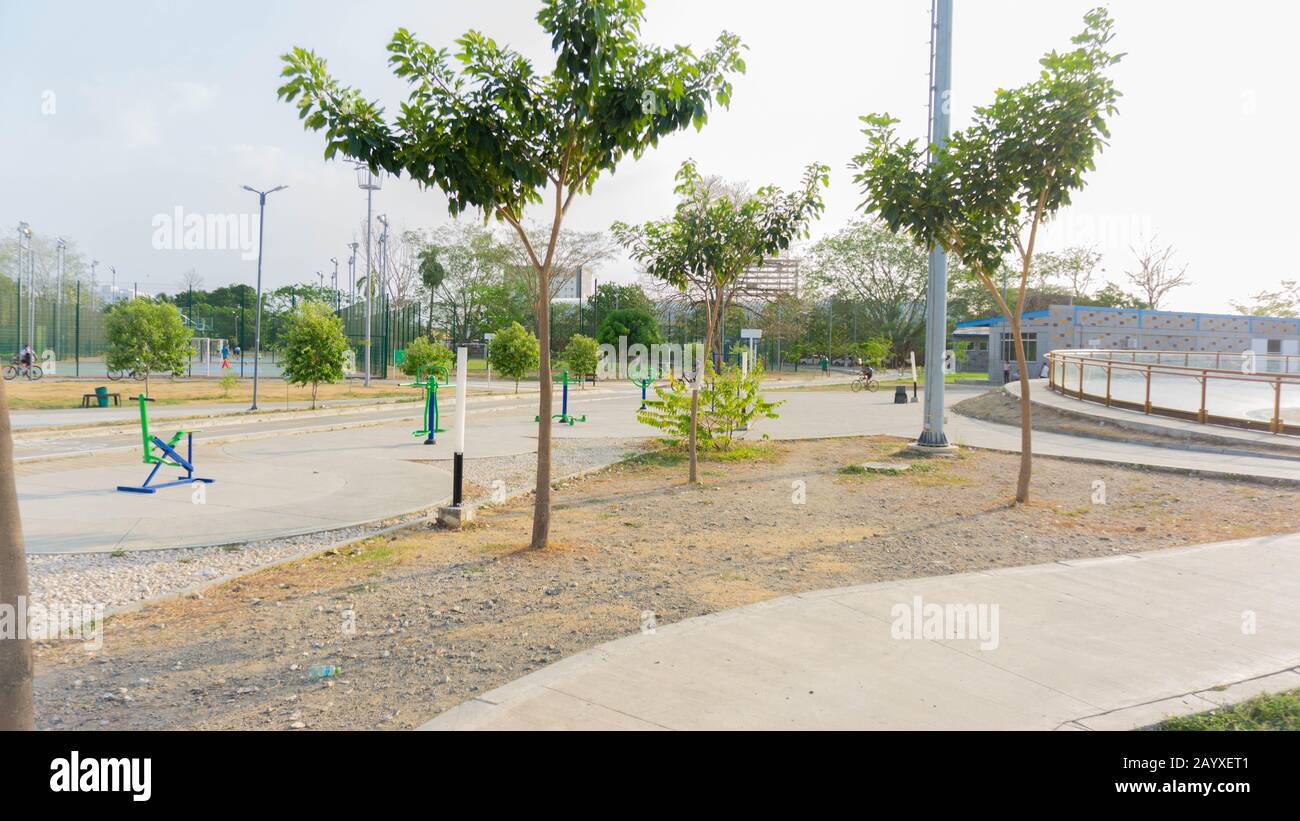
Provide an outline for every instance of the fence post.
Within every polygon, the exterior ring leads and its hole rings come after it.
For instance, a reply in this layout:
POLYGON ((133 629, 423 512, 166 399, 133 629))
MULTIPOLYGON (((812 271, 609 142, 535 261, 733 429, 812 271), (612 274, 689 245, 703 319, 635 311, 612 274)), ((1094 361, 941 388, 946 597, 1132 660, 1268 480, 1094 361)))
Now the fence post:
POLYGON ((1207 420, 1206 403, 1206 399, 1208 384, 1208 372, 1203 371, 1201 379, 1202 383, 1201 398, 1200 408, 1198 414, 1199 423, 1205 424, 1207 420))
POLYGON ((1079 388, 1078 397, 1082 400, 1084 396, 1084 384, 1085 360, 1080 357, 1079 364, 1079 388))
POLYGON ((1112 403, 1112 388, 1111 390, 1113 367, 1113 362, 1107 362, 1106 402, 1107 407, 1111 407, 1112 403))
POLYGON ((81 282, 78 280, 76 290, 75 330, 74 334, 75 363, 75 373, 78 378, 80 375, 80 337, 81 315, 81 282))
POLYGON ((1148 365, 1146 371, 1146 383, 1145 394, 1144 411, 1147 415, 1151 413, 1151 387, 1152 369, 1151 365, 1148 365))
POLYGON ((1280 414, 1281 400, 1281 381, 1280 377, 1275 380, 1274 389, 1275 387, 1275 398, 1273 419, 1271 423, 1271 432, 1276 434, 1282 432, 1282 422, 1280 414))

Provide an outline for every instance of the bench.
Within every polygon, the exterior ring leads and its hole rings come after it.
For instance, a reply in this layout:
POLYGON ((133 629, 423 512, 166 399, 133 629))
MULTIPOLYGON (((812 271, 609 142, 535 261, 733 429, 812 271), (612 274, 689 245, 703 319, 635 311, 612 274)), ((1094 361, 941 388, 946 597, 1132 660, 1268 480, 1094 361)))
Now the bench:
MULTIPOLYGON (((81 408, 87 408, 94 407, 98 405, 99 394, 93 393, 83 394, 83 398, 81 408)), ((121 397, 120 393, 109 393, 105 395, 111 399, 116 406, 121 406, 121 397)))

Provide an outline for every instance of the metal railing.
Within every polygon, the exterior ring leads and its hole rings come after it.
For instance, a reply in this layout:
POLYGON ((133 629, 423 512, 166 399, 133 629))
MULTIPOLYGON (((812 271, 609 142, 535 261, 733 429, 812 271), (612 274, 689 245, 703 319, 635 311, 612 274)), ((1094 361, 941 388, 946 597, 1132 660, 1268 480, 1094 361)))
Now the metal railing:
POLYGON ((1102 350, 1058 350, 1047 353, 1050 388, 1063 395, 1120 408, 1210 424, 1218 424, 1277 433, 1300 434, 1300 425, 1284 420, 1283 407, 1300 407, 1300 356, 1279 354, 1102 350))

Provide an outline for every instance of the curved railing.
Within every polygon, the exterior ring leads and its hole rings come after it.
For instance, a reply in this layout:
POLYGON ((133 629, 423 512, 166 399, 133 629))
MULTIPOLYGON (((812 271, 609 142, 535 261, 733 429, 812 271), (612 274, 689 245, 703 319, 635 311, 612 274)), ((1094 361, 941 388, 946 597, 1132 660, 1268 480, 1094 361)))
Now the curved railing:
POLYGON ((1219 424, 1278 433, 1300 434, 1300 356, 1277 354, 1064 349, 1048 352, 1050 388, 1061 394, 1114 407, 1196 421, 1205 424, 1219 424))

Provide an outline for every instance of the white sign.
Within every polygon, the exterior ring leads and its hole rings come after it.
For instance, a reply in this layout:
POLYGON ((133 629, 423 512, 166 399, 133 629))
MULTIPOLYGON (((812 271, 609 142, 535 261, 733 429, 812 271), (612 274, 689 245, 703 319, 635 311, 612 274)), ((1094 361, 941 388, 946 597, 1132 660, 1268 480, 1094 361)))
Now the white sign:
POLYGON ((762 338, 762 329, 742 329, 740 332, 740 338, 745 339, 757 340, 762 338))

